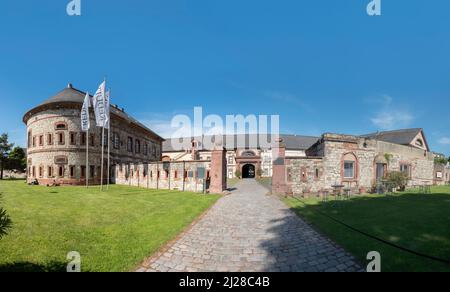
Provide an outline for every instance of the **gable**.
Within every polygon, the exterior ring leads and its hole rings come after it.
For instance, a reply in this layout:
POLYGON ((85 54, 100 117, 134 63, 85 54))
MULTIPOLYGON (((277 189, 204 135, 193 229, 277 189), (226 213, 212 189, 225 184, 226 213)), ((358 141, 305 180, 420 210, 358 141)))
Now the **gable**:
POLYGON ((414 138, 411 142, 410 145, 413 147, 429 151, 429 149, 427 141, 423 131, 420 131, 414 138))

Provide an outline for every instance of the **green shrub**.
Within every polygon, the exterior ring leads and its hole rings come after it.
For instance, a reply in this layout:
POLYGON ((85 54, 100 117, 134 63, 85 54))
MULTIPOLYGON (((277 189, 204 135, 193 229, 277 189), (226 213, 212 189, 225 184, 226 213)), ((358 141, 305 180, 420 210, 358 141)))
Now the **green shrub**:
POLYGON ((238 178, 241 178, 242 174, 240 170, 236 170, 235 172, 235 176, 238 178))
POLYGON ((258 177, 261 177, 263 172, 262 173, 262 169, 258 168, 260 169, 257 169, 256 173, 258 177))
POLYGON ((392 187, 401 191, 404 191, 406 188, 410 179, 408 175, 402 172, 398 171, 393 171, 394 172, 390 172, 388 175, 387 181, 390 183, 392 187))
MULTIPOLYGON (((0 207, 0 239, 4 236, 8 234, 8 232, 12 226, 12 222, 10 218, 4 209, 0 207)), ((1 195, 0 193, 0 197, 1 199, 1 195)))

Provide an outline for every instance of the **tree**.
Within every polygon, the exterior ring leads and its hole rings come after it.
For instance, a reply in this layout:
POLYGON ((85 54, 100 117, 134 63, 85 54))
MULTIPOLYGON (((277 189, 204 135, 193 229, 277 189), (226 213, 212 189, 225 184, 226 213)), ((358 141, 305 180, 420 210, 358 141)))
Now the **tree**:
POLYGON ((434 160, 435 164, 447 165, 448 161, 449 163, 450 158, 448 159, 444 157, 440 156, 436 156, 434 160))
POLYGON ((408 183, 410 179, 408 174, 398 171, 393 171, 389 173, 387 180, 392 186, 394 188, 403 191, 405 190, 408 183))
POLYGON ((8 171, 9 170, 16 170, 21 172, 25 172, 26 168, 26 155, 24 149, 20 147, 15 147, 9 154, 7 166, 8 171))
MULTIPOLYGON (((12 222, 10 218, 4 209, 0 207, 0 240, 3 236, 7 235, 12 226, 12 222)), ((0 193, 0 197, 1 199, 1 195, 0 193)))
POLYGON ((14 144, 10 144, 8 141, 8 134, 5 133, 0 136, 0 179, 3 179, 3 172, 4 170, 7 166, 9 154, 14 144))

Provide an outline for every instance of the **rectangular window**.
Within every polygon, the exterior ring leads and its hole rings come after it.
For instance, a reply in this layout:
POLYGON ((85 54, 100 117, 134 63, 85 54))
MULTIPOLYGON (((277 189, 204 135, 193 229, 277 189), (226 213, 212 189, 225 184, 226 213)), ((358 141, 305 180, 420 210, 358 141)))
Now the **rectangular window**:
POLYGON ((128 137, 127 140, 127 151, 129 152, 133 152, 133 139, 132 137, 128 137))
POLYGON ((49 133, 47 136, 47 144, 49 145, 53 145, 53 134, 49 133))
POLYGON ((35 147, 36 147, 36 138, 37 137, 33 136, 32 141, 32 146, 35 147))
POLYGON ((70 170, 70 176, 71 178, 75 177, 75 166, 70 166, 69 172, 70 170))
POLYGON ((178 171, 175 170, 174 173, 174 179, 178 179, 178 171))
POLYGON ((141 151, 140 146, 141 148, 140 140, 136 140, 135 143, 135 153, 139 154, 141 151))
POLYGON ((344 164, 344 178, 351 179, 355 178, 355 162, 351 161, 345 161, 344 164))
POLYGON ((146 142, 144 145, 144 151, 143 149, 144 153, 143 153, 146 157, 148 154, 148 145, 146 142))
POLYGON ((59 145, 63 145, 65 144, 65 140, 64 133, 61 132, 57 134, 58 138, 58 143, 59 145))
POLYGON ((44 146, 44 135, 40 135, 39 138, 39 146, 44 146))
POLYGON ((120 141, 119 134, 117 133, 113 133, 113 148, 115 149, 119 149, 120 147, 120 141))
POLYGON ((231 155, 228 159, 228 164, 233 164, 234 163, 234 159, 231 155))
POLYGON ((411 173, 410 170, 410 166, 406 164, 401 164, 400 167, 400 171, 409 177, 411 173))
POLYGON ((81 178, 85 178, 86 176, 86 166, 81 166, 81 178))
POLYGON ((39 176, 41 179, 44 175, 44 167, 40 166, 39 169, 39 176))
POLYGON ((63 166, 59 166, 58 175, 60 177, 64 177, 64 167, 63 166))
POLYGON ((36 170, 34 165, 32 168, 32 177, 35 178, 36 176, 36 170))
POLYGON ((48 178, 52 178, 53 176, 53 169, 50 165, 47 169, 47 176, 48 178))
POLYGON ((90 165, 92 166, 90 166, 89 176, 92 180, 93 179, 95 175, 95 166, 90 165))
POLYGON ((90 137, 89 143, 91 147, 94 147, 95 145, 95 136, 94 134, 90 134, 90 135, 89 139, 90 137))
POLYGON ((82 132, 80 135, 81 139, 81 142, 80 140, 81 145, 86 145, 86 133, 82 132))
POLYGON ((76 145, 76 133, 70 133, 70 145, 76 145))

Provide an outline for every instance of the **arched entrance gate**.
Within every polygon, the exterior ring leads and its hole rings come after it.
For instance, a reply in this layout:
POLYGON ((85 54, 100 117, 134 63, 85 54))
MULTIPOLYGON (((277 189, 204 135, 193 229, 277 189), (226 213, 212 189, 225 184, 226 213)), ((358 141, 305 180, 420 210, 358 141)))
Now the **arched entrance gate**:
POLYGON ((247 164, 243 166, 242 171, 242 177, 245 179, 254 179, 256 176, 256 170, 254 165, 252 164, 247 164))
POLYGON ((257 177, 257 170, 260 169, 261 165, 261 158, 257 153, 256 151, 250 150, 244 150, 236 157, 237 167, 241 172, 242 178, 247 179, 253 179, 257 177))

